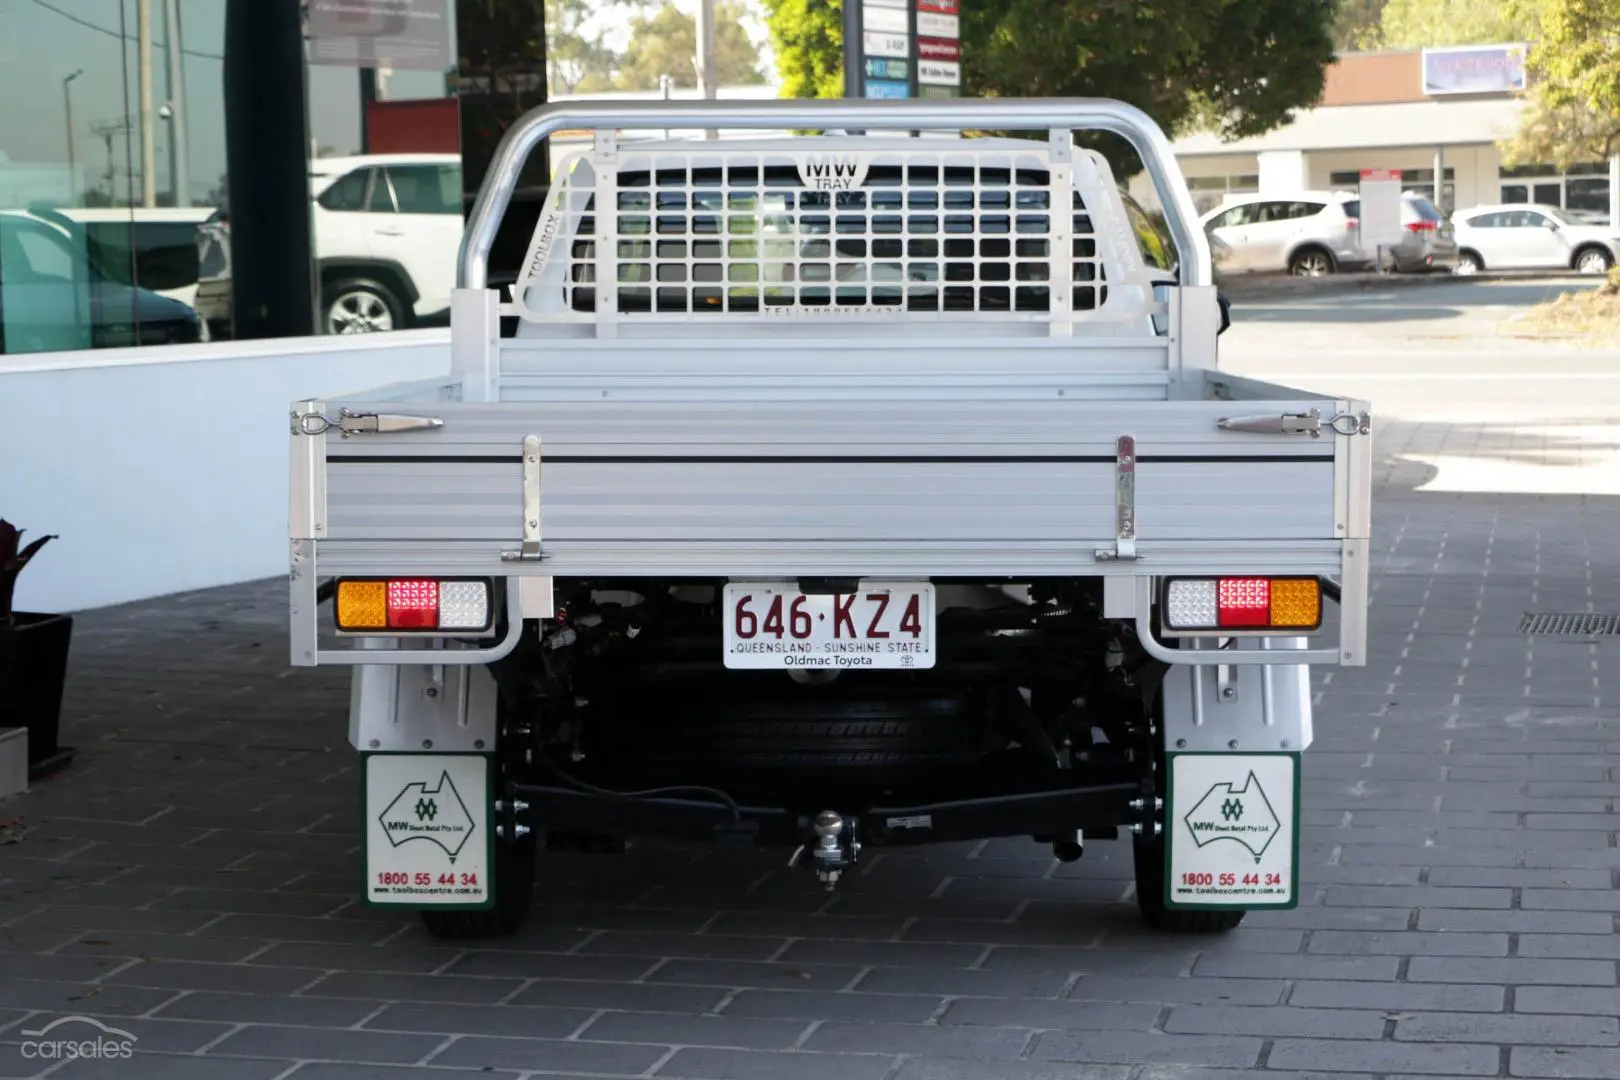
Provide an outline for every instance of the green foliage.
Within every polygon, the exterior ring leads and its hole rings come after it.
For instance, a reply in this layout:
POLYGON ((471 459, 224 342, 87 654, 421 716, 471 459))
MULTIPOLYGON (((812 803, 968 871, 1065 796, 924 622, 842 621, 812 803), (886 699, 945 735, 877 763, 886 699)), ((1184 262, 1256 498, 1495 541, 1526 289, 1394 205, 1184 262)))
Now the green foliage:
POLYGON ((840 98, 844 92, 842 0, 763 0, 781 82, 781 96, 789 98, 840 98))
POLYGON ((1333 36, 1337 53, 1375 50, 1381 43, 1381 23, 1383 12, 1391 0, 1338 0, 1333 36))
MULTIPOLYGON (((590 0, 544 0, 547 68, 550 91, 554 94, 588 93, 611 88, 618 57, 599 37, 589 33, 584 25, 596 12, 597 5, 590 0)), ((613 0, 614 3, 628 3, 639 7, 638 0, 613 0)), ((527 5, 507 4, 508 8, 519 9, 527 5)))
MULTIPOLYGON (((1258 133, 1288 121, 1293 110, 1314 103, 1321 95, 1324 69, 1333 57, 1333 6, 1320 0, 977 0, 962 5, 963 92, 970 97, 1100 96, 1121 99, 1141 107, 1169 130, 1191 121, 1206 123, 1229 138, 1258 133)), ((786 96, 840 96, 842 92, 841 6, 838 0, 765 0, 786 96)), ((1112 154, 1118 166, 1130 164, 1130 157, 1112 154)))
MULTIPOLYGON (((671 0, 667 0, 651 15, 638 15, 631 20, 631 39, 621 60, 614 85, 621 90, 658 89, 661 76, 670 75, 676 88, 698 86, 696 65, 697 45, 696 18, 681 11, 671 0)), ((765 81, 759 67, 759 54, 742 25, 743 6, 735 0, 718 0, 715 11, 716 71, 719 85, 755 84, 765 81)))
POLYGON ((1525 41, 1533 33, 1534 19, 1515 9, 1514 0, 1388 0, 1381 17, 1378 43, 1383 48, 1397 49, 1525 41))
POLYGON ((1531 47, 1527 67, 1531 87, 1516 133, 1500 146, 1508 164, 1551 163, 1563 168, 1575 163, 1603 160, 1620 150, 1620 4, 1614 0, 1506 0, 1510 13, 1527 27, 1531 47))

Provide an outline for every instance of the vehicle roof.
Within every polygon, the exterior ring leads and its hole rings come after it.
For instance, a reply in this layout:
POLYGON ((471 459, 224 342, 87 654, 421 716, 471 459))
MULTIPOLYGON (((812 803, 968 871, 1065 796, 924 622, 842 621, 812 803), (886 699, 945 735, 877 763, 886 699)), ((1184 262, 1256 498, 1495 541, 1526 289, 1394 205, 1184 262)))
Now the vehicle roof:
POLYGON ((1497 204, 1484 204, 1455 212, 1454 216, 1472 216, 1485 213, 1526 210, 1533 210, 1560 215, 1565 214, 1563 208, 1549 204, 1529 203, 1497 204))
POLYGON ((310 161, 310 171, 317 175, 348 171, 357 167, 396 164, 460 164, 460 155, 453 153, 412 152, 407 153, 335 156, 315 158, 310 161))

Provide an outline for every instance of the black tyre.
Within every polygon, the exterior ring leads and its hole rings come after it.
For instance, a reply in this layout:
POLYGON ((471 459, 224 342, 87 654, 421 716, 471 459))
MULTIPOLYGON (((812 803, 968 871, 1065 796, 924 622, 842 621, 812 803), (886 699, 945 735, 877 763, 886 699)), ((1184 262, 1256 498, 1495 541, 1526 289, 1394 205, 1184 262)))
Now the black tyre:
POLYGON ((1294 276, 1316 277, 1335 273, 1337 268, 1331 252, 1321 247, 1312 245, 1301 248, 1290 257, 1287 271, 1294 276))
POLYGON ((435 937, 446 939, 469 939, 502 936, 516 932, 526 920, 533 898, 538 846, 532 833, 513 843, 496 840, 494 856, 494 905, 484 910, 421 910, 420 915, 425 928, 435 937))
POLYGON ((378 280, 362 278, 346 278, 327 283, 323 289, 322 302, 322 331, 327 334, 348 334, 380 332, 404 328, 408 323, 404 304, 392 289, 378 280))
POLYGON ((1150 838, 1140 835, 1133 838, 1133 850, 1137 902, 1139 910, 1146 922, 1156 929, 1173 933, 1223 933, 1235 928, 1243 921, 1246 911, 1214 911, 1171 909, 1165 906, 1165 838, 1163 834, 1150 838))
POLYGON ((1572 260, 1572 266, 1577 272, 1588 275, 1607 274, 1614 264, 1613 255, 1606 248, 1595 245, 1589 245, 1576 251, 1572 260))

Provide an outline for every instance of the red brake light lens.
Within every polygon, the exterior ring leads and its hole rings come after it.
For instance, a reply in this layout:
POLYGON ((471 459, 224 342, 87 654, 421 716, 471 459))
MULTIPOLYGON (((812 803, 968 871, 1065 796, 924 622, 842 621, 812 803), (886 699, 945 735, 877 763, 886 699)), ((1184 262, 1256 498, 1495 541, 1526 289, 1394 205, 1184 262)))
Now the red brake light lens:
POLYGON ((388 581, 387 598, 388 627, 400 629, 433 629, 438 624, 439 584, 436 580, 397 579, 388 581))
POLYGON ((1233 628, 1258 628, 1269 626, 1270 593, 1269 580, 1261 578, 1231 578, 1219 580, 1217 609, 1220 626, 1233 628))
POLYGON ((1433 221, 1423 220, 1418 220, 1407 224, 1407 229, 1415 233, 1432 232, 1437 231, 1438 227, 1438 223, 1433 221))

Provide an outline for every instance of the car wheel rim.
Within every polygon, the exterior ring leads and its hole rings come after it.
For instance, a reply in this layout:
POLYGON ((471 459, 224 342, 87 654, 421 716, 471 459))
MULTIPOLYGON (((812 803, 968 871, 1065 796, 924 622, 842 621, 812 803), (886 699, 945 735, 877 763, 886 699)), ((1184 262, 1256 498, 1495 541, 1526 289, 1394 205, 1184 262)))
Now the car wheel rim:
POLYGON ((1320 276, 1328 272, 1328 267, 1326 257, 1318 254, 1310 254, 1297 259, 1295 265, 1295 272, 1297 276, 1320 276))
POLYGON ((341 294, 331 304, 327 320, 329 334, 350 334, 393 330, 393 320, 387 304, 377 294, 367 291, 354 291, 341 294))
POLYGON ((1455 269, 1456 274, 1466 276, 1472 275, 1477 271, 1478 266, 1472 259, 1464 258, 1458 264, 1455 269))
POLYGON ((1578 262, 1579 271, 1586 274, 1593 274, 1606 273, 1608 269, 1608 261, 1601 253, 1590 252, 1583 255, 1578 262))

